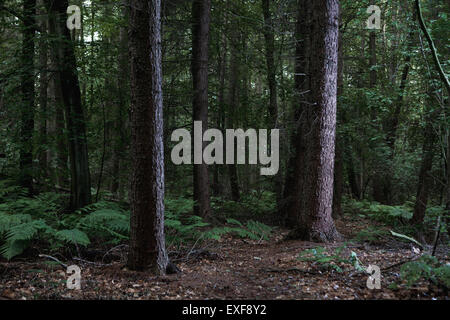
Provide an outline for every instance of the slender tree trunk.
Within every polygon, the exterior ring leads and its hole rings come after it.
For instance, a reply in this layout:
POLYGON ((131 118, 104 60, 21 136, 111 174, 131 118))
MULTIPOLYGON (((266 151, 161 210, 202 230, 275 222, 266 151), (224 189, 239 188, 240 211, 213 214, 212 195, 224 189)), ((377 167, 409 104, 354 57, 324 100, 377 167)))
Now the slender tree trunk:
POLYGON ((350 188, 350 189, 352 196, 356 199, 361 199, 361 195, 362 185, 360 189, 358 182, 357 177, 357 176, 354 169, 355 168, 353 160, 353 156, 351 150, 349 150, 348 158, 346 162, 346 166, 350 188))
MULTIPOLYGON (((192 36, 192 61, 191 68, 194 92, 193 99, 193 121, 202 121, 202 133, 207 130, 208 124, 208 51, 209 39, 210 9, 211 5, 210 0, 194 0, 192 7, 192 36)), ((202 160, 202 164, 194 164, 193 168, 194 192, 194 214, 203 217, 209 216, 211 210, 210 205, 210 189, 208 167, 202 160)), ((202 147, 202 153, 205 146, 204 143, 202 147)))
POLYGON ((51 10, 50 14, 56 19, 54 28, 58 37, 56 43, 58 51, 58 57, 62 96, 65 107, 65 114, 68 136, 68 144, 71 178, 71 190, 70 209, 75 210, 91 203, 91 184, 89 168, 87 144, 86 133, 85 118, 81 101, 81 96, 78 78, 74 48, 74 44, 71 39, 70 30, 66 27, 68 0, 54 2, 47 0, 47 9, 51 10))
MULTIPOLYGON (((119 70, 119 75, 117 78, 116 86, 118 97, 118 104, 116 107, 115 113, 114 127, 117 134, 116 140, 114 141, 112 165, 113 175, 111 186, 111 192, 117 197, 119 197, 119 192, 121 185, 121 161, 123 150, 125 146, 125 141, 124 124, 128 99, 127 98, 127 93, 128 89, 126 85, 129 74, 127 59, 128 61, 128 54, 127 50, 128 44, 128 37, 127 39, 128 28, 124 26, 120 27, 119 40, 120 45, 119 52, 118 62, 119 70)), ((128 17, 128 10, 124 6, 122 14, 124 17, 128 17)))
POLYGON ((434 111, 432 114, 426 115, 426 125, 424 135, 424 139, 422 153, 422 161, 420 170, 419 175, 419 179, 418 183, 416 201, 413 216, 410 222, 414 224, 419 224, 423 223, 424 218, 429 194, 429 190, 431 186, 432 182, 432 177, 430 176, 430 172, 432 168, 434 154, 433 150, 436 138, 435 135, 432 122, 434 117, 433 114, 437 114, 434 111))
POLYGON ((331 242, 340 238, 333 221, 332 216, 335 145, 336 115, 337 79, 338 67, 338 39, 339 17, 339 0, 318 0, 313 3, 311 52, 315 54, 311 55, 311 98, 313 103, 310 144, 310 156, 306 179, 306 192, 307 208, 302 218, 303 222, 298 228, 300 238, 312 241, 331 242))
MULTIPOLYGON (((49 124, 49 136, 53 137, 52 141, 55 143, 55 152, 49 149, 48 157, 51 164, 52 172, 58 186, 63 187, 67 186, 67 160, 68 156, 67 149, 67 141, 65 133, 64 108, 64 103, 62 97, 60 76, 58 64, 58 54, 54 44, 50 53, 50 64, 49 64, 51 72, 49 73, 48 86, 49 111, 51 112, 52 118, 49 124)), ((49 18, 49 32, 54 31, 54 22, 49 18)))
POLYGON ((48 89, 48 75, 47 71, 48 67, 48 57, 47 34, 47 19, 44 19, 46 12, 43 8, 43 0, 39 0, 39 14, 41 19, 40 28, 41 32, 39 44, 39 66, 40 70, 39 87, 39 101, 40 113, 39 136, 40 145, 41 147, 39 151, 39 164, 42 178, 45 180, 48 175, 48 156, 47 152, 48 148, 47 146, 48 142, 47 135, 47 120, 48 116, 47 107, 48 97, 47 93, 48 89))
POLYGON ((311 4, 306 0, 300 0, 298 4, 296 32, 295 86, 298 103, 295 104, 294 119, 294 130, 291 137, 292 151, 288 164, 285 181, 283 206, 287 212, 286 224, 294 228, 299 223, 299 219, 304 209, 303 183, 304 183, 307 138, 305 136, 308 131, 308 114, 310 107, 308 106, 310 82, 309 61, 310 57, 310 22, 311 4))
POLYGON ((168 265, 168 257, 165 246, 164 225, 164 162, 163 139, 162 65, 161 55, 161 0, 152 0, 146 1, 130 0, 129 44, 131 77, 131 89, 132 157, 133 167, 131 182, 131 218, 130 249, 128 259, 128 266, 134 270, 143 270, 148 269, 156 273, 164 274, 168 265))
MULTIPOLYGON (((278 108, 277 95, 276 72, 276 68, 274 58, 275 47, 274 42, 274 27, 270 11, 270 0, 262 0, 262 7, 264 19, 264 23, 265 53, 267 68, 267 81, 269 89, 269 123, 272 130, 278 127, 278 108)), ((283 195, 282 192, 282 183, 281 170, 273 178, 273 185, 278 207, 278 212, 281 208, 281 203, 283 195)))
MULTIPOLYGON (((219 90, 218 103, 219 109, 217 117, 217 127, 221 129, 222 135, 225 131, 225 79, 226 75, 227 55, 227 43, 225 35, 222 36, 221 44, 223 49, 219 55, 218 67, 219 71, 219 90)), ((213 183, 212 187, 214 196, 218 196, 222 192, 222 188, 219 181, 220 177, 220 169, 221 165, 215 164, 214 167, 213 183)))
POLYGON ((369 86, 370 88, 374 88, 376 86, 377 82, 377 72, 376 67, 377 63, 376 44, 376 35, 375 31, 371 31, 370 33, 369 40, 370 64, 370 77, 369 86))
MULTIPOLYGON (((446 201, 447 201, 446 205, 446 209, 450 214, 450 130, 448 127, 447 129, 447 152, 446 156, 447 164, 446 169, 447 167, 447 184, 446 201)), ((450 98, 449 96, 448 103, 449 105, 450 103, 450 98)))
POLYGON ((21 79, 22 103, 21 113, 20 134, 21 143, 20 152, 20 158, 19 162, 21 171, 20 176, 20 182, 21 186, 27 189, 31 195, 33 192, 33 148, 32 141, 34 128, 35 98, 34 80, 35 78, 34 54, 35 48, 34 40, 35 30, 35 16, 36 0, 23 0, 23 27, 22 50, 22 57, 21 55, 23 69, 21 79))
POLYGON ((267 79, 269 90, 269 97, 270 101, 269 106, 269 121, 273 128, 276 128, 278 117, 277 93, 276 80, 276 71, 274 59, 274 25, 273 27, 270 11, 270 0, 262 0, 262 6, 264 18, 265 55, 267 67, 267 79))
MULTIPOLYGON (((237 124, 237 112, 239 101, 239 94, 238 90, 239 86, 239 72, 238 49, 238 37, 237 30, 233 29, 231 39, 232 37, 231 46, 231 70, 229 100, 228 107, 229 105, 230 111, 229 109, 230 114, 228 124, 229 127, 232 128, 237 124)), ((232 199, 235 201, 240 201, 240 195, 238 177, 237 167, 236 162, 236 145, 235 147, 235 159, 234 164, 227 165, 229 174, 230 183, 232 199)))

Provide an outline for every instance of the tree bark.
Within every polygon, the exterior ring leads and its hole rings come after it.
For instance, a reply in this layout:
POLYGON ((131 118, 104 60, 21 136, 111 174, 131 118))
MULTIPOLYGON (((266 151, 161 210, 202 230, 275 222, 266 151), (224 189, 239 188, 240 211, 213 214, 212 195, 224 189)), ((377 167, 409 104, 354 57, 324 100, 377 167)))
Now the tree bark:
POLYGON ((332 216, 335 145, 336 115, 337 79, 338 63, 338 38, 339 16, 339 0, 318 0, 313 3, 311 52, 315 54, 311 55, 311 98, 314 105, 312 109, 310 147, 310 154, 306 180, 306 196, 307 204, 305 212, 302 218, 303 222, 298 228, 300 238, 311 241, 331 242, 340 238, 333 221, 332 216))
MULTIPOLYGON (((210 0, 194 0, 192 6, 192 55, 191 70, 192 74, 194 95, 193 96, 193 121, 202 121, 202 135, 207 130, 208 124, 208 51, 209 39, 210 9, 211 5, 210 0)), ((210 187, 208 169, 207 165, 202 160, 202 164, 193 164, 194 200, 194 214, 203 217, 209 216, 211 211, 210 202, 210 187)), ((206 144, 203 142, 202 153, 206 144)))
MULTIPOLYGON (((338 133, 336 130, 336 147, 335 158, 334 181, 333 208, 332 214, 333 218, 337 218, 337 217, 342 215, 342 209, 343 179, 343 168, 342 145, 343 141, 342 137, 338 133)), ((343 63, 343 40, 342 32, 343 31, 339 30, 338 43, 338 65, 337 88, 337 102, 340 95, 341 96, 343 92, 343 70, 344 72, 343 63)), ((344 110, 337 109, 337 118, 342 121, 345 117, 343 115, 344 110)), ((339 20, 341 23, 341 14, 339 20)), ((336 125, 339 126, 339 120, 336 125)), ((341 7, 339 7, 340 13, 341 11, 341 7)), ((336 105, 339 107, 339 104, 336 105)))
POLYGON ((161 41, 161 4, 160 0, 143 1, 139 0, 130 0, 129 43, 131 82, 131 103, 132 149, 131 156, 133 163, 130 198, 131 202, 131 218, 130 249, 128 259, 128 266, 134 270, 150 270, 155 273, 165 274, 168 263, 168 258, 165 247, 164 224, 164 163, 163 140, 163 119, 161 41))

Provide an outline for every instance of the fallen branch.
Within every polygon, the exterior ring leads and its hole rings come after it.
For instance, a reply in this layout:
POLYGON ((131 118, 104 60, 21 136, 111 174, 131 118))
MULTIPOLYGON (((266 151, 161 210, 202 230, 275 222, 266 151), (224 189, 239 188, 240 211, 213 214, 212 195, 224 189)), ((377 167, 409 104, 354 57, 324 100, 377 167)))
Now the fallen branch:
POLYGON ((113 263, 107 264, 106 264, 95 262, 85 260, 77 257, 73 257, 73 260, 79 261, 83 263, 88 264, 94 265, 102 267, 107 266, 109 266, 113 263))
POLYGON ((42 257, 47 258, 53 260, 58 263, 60 264, 67 269, 68 267, 68 266, 56 258, 48 255, 39 254, 39 257, 42 257))

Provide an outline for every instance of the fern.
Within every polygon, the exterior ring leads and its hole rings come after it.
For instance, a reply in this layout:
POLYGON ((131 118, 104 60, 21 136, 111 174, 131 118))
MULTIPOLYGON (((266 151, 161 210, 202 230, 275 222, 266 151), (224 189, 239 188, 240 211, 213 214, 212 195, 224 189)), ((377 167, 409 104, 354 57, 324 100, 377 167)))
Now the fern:
POLYGON ((409 262, 405 264, 401 267, 401 277, 407 282, 407 286, 411 286, 423 279, 432 282, 436 284, 441 284, 450 289, 450 264, 443 264, 438 261, 436 257, 428 255, 424 255, 416 261, 409 262))
POLYGON ((73 229, 69 230, 64 230, 58 231, 55 233, 55 237, 60 240, 69 243, 76 245, 79 245, 86 246, 90 244, 90 241, 88 237, 84 232, 77 229, 73 229))
POLYGON ((9 260, 13 257, 22 253, 28 246, 29 241, 35 237, 40 230, 49 231, 53 230, 43 221, 45 220, 39 219, 15 225, 9 228, 6 233, 6 239, 4 244, 0 248, 0 254, 9 260))

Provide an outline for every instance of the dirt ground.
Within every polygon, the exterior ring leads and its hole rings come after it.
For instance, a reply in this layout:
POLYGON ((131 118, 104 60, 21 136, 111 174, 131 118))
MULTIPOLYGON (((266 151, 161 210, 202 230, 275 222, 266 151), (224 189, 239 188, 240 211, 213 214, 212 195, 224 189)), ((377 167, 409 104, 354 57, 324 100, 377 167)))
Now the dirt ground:
MULTIPOLYGON (((335 243, 326 245, 301 241, 282 241, 288 231, 279 229, 274 232, 277 236, 267 241, 252 241, 230 237, 203 245, 185 248, 185 251, 170 252, 172 259, 181 271, 178 275, 155 276, 127 270, 124 264, 127 246, 118 246, 108 253, 112 257, 108 263, 96 261, 64 261, 66 265, 77 264, 81 269, 81 290, 67 290, 66 282, 68 275, 65 267, 44 257, 8 262, 0 262, 0 299, 312 299, 316 300, 369 299, 431 299, 448 300, 449 296, 446 290, 425 281, 411 288, 401 283, 399 272, 401 263, 416 258, 421 254, 409 243, 392 241, 376 245, 371 245, 360 243, 347 243, 342 255, 349 255, 352 251, 356 253, 363 266, 378 265, 381 270, 381 289, 367 289, 368 275, 357 271, 350 265, 342 265, 343 272, 323 268, 320 264, 298 260, 298 254, 304 250, 322 246, 331 253, 343 243, 335 243), (400 284, 397 288, 390 287, 393 282, 400 284)), ((362 224, 349 220, 337 222, 338 230, 348 239, 359 230, 362 224)), ((441 248, 440 255, 446 254, 446 248, 441 248)))

